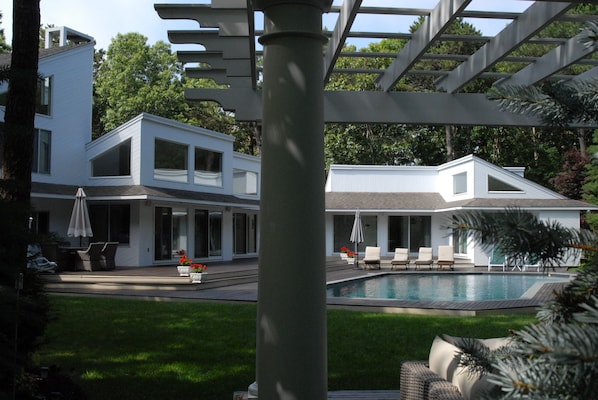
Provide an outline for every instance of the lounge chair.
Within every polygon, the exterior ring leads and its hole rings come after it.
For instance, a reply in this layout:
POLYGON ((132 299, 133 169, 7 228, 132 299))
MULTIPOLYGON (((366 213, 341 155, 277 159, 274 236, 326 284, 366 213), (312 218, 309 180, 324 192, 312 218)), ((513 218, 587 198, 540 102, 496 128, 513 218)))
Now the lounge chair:
POLYGON ((493 267, 501 267, 503 272, 504 272, 507 264, 506 263, 506 258, 503 252, 498 247, 494 247, 492 250, 491 256, 489 257, 488 266, 488 271, 491 271, 493 267))
POLYGON ((438 270, 446 268, 452 270, 454 269, 454 255, 453 246, 447 245, 442 245, 438 247, 438 261, 437 259, 438 270))
POLYGON ((418 257, 414 262, 416 269, 423 265, 428 265, 429 269, 432 269, 433 261, 433 257, 432 248, 430 247, 420 247, 418 257))
POLYGON ((406 270, 408 269, 410 261, 409 260, 409 256, 408 249, 406 248, 396 248, 394 257, 391 261, 391 269, 394 269, 396 265, 397 266, 404 266, 406 270))
POLYGON ((118 246, 119 242, 106 242, 101 252, 100 259, 100 264, 102 269, 107 270, 115 270, 115 256, 118 246))
POLYGON ((522 269, 524 273, 528 268, 536 268, 536 272, 539 272, 542 267, 541 263, 540 258, 534 255, 529 255, 525 257, 522 269))
POLYGON ((376 247, 366 246, 365 251, 365 255, 363 259, 365 266, 369 268, 369 267, 373 265, 377 265, 378 270, 379 269, 381 268, 380 259, 381 250, 380 247, 376 247))
POLYGON ((104 242, 97 242, 95 243, 90 243, 88 248, 85 250, 77 250, 78 259, 76 261, 76 269, 79 270, 90 271, 94 271, 102 269, 101 262, 101 254, 104 247, 104 242))

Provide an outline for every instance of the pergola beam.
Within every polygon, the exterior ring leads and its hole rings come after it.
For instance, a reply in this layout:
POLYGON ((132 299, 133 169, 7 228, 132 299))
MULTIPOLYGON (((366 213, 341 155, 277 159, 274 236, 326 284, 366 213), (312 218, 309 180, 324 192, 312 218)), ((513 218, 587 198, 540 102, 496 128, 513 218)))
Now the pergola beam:
MULTIPOLYGON (((522 115, 504 112, 499 109, 496 102, 488 100, 485 94, 459 93, 455 94, 435 93, 383 92, 363 91, 359 92, 337 91, 324 91, 324 121, 328 123, 373 123, 427 125, 493 126, 533 127, 542 125, 539 120, 522 115)), ((224 89, 186 89, 185 98, 194 101, 215 101, 228 111, 234 112, 238 121, 262 121, 262 92, 243 88, 224 89)))
POLYGON ((470 0, 440 0, 438 4, 432 11, 429 18, 424 21, 417 31, 388 68, 385 73, 378 78, 376 82, 379 87, 385 91, 389 91, 404 74, 411 67, 415 64, 437 39, 457 17, 460 12, 472 1, 470 0))
POLYGON ((553 75, 562 69, 595 52, 596 50, 595 46, 585 46, 580 43, 581 34, 570 39, 564 44, 554 49, 540 58, 535 62, 530 64, 513 75, 509 78, 496 83, 497 86, 518 86, 522 85, 527 86, 537 83, 553 75))
POLYGON ((345 0, 340 9, 340 13, 338 18, 331 38, 328 43, 328 47, 324 56, 324 84, 327 83, 331 75, 335 64, 341 52, 351 28, 358 10, 361 6, 362 0, 345 0))
POLYGON ((511 23, 502 31, 470 57, 467 61, 461 64, 445 77, 438 80, 436 84, 438 89, 451 93, 455 93, 474 79, 485 70, 499 61, 510 52, 519 46, 526 40, 550 23, 553 19, 566 12, 574 4, 570 2, 565 3, 561 2, 538 1, 533 4, 516 20, 511 23))

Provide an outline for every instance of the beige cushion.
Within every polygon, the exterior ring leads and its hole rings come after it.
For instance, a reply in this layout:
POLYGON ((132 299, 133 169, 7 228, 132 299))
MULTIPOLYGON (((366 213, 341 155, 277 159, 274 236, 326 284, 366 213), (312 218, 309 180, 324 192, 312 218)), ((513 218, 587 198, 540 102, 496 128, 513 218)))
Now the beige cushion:
MULTIPOLYGON (((465 399, 477 399, 481 398, 486 394, 496 389, 496 385, 489 382, 487 376, 472 372, 465 367, 459 366, 457 361, 457 365, 453 372, 452 377, 449 381, 457 387, 465 399)), ((479 340, 491 350, 495 350, 510 344, 511 338, 504 337, 502 338, 495 338, 479 340)), ((443 335, 443 339, 446 339, 446 342, 451 344, 458 348, 459 342, 462 338, 443 335)))
POLYGON ((429 355, 429 366, 431 370, 447 381, 451 382, 455 371, 458 366, 458 356, 459 348, 437 336, 436 336, 432 344, 429 355))

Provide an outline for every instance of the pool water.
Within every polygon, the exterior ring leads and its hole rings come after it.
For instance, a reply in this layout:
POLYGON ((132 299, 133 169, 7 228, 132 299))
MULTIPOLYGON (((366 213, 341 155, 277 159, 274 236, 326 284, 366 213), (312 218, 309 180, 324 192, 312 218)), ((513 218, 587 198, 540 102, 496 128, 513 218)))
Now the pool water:
POLYGON ((327 292, 328 297, 412 300, 435 301, 452 301, 456 302, 513 299, 533 297, 534 293, 545 283, 567 282, 569 277, 551 277, 540 275, 518 274, 389 274, 341 282, 328 285, 327 292))

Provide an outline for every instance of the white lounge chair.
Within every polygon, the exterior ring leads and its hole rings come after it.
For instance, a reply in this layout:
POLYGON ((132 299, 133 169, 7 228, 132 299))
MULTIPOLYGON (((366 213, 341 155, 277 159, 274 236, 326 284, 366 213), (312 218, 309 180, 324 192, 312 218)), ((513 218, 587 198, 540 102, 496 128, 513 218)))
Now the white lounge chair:
POLYGON ((438 261, 437 259, 438 270, 446 268, 452 270, 454 269, 454 255, 453 246, 447 245, 442 245, 438 247, 438 261))
POLYGON ((423 265, 428 265, 429 269, 432 269, 433 261, 433 255, 432 248, 430 247, 420 247, 418 257, 414 262, 416 269, 423 265))
POLYGON ((536 268, 536 272, 539 272, 542 267, 541 262, 541 261, 538 256, 533 255, 529 255, 525 257, 523 265, 523 272, 524 272, 529 268, 536 268))
POLYGON ((379 269, 381 268, 380 257, 381 251, 380 247, 376 247, 366 246, 363 261, 366 267, 372 266, 373 265, 377 265, 378 270, 379 269))
POLYGON ((391 261, 391 269, 394 269, 396 265, 397 266, 404 266, 406 270, 407 269, 408 269, 410 261, 409 260, 409 253, 407 248, 396 248, 395 251, 394 257, 391 261))

